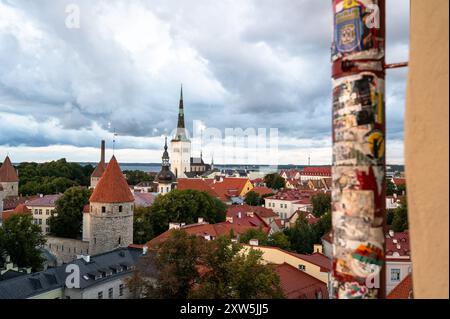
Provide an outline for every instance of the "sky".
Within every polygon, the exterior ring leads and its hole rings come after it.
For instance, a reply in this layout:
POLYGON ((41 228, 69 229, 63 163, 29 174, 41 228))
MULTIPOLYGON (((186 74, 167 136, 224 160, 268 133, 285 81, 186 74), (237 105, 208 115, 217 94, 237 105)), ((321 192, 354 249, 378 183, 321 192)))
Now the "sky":
MULTIPOLYGON (((63 157, 70 161, 98 161, 100 140, 105 138, 107 145, 107 157, 112 156, 113 138, 116 158, 121 162, 160 162, 165 136, 173 134, 177 121, 178 103, 181 83, 183 87, 186 125, 190 134, 206 129, 192 139, 192 156, 199 156, 201 150, 206 163, 214 157, 214 163, 307 164, 309 156, 312 165, 331 164, 331 78, 330 49, 332 34, 332 9, 330 0, 182 0, 110 0, 30 1, 0 0, 0 159, 9 154, 13 162, 55 160, 63 157), (258 144, 251 143, 235 146, 226 143, 226 129, 239 129, 258 132, 258 144), (211 130, 222 138, 207 138, 211 130)), ((386 89, 387 127, 387 163, 403 165, 403 125, 407 69, 388 70, 386 89)), ((387 1, 387 63, 408 61, 409 17, 409 0, 387 1)))

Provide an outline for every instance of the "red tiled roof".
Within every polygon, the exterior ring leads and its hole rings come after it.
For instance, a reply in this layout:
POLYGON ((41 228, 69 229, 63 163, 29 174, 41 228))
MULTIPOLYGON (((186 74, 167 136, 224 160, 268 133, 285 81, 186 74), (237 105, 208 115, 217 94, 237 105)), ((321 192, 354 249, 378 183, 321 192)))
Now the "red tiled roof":
POLYGON ((264 221, 257 213, 258 207, 246 205, 233 205, 228 207, 226 214, 227 218, 233 217, 233 224, 250 226, 257 227, 269 227, 264 221), (253 213, 253 216, 250 214, 247 213, 253 213))
POLYGON ((36 196, 11 196, 6 198, 5 198, 3 202, 3 206, 4 210, 12 210, 16 208, 19 204, 27 203, 32 200, 38 197, 36 196))
POLYGON ((256 193, 261 196, 263 195, 275 193, 274 192, 272 189, 265 187, 255 187, 250 191, 252 191, 256 193))
POLYGON ((413 275, 409 274, 387 295, 387 299, 413 299, 413 293, 412 276, 413 275))
POLYGON ((224 201, 226 201, 231 197, 240 195, 249 179, 247 178, 237 178, 227 177, 220 181, 214 182, 209 186, 220 196, 218 197, 224 201))
POLYGON ((54 203, 63 195, 61 194, 52 194, 50 195, 45 195, 41 197, 38 197, 25 203, 29 207, 53 207, 57 204, 54 203))
POLYGON ((275 270, 279 276, 280 280, 280 285, 286 298, 289 299, 317 299, 319 291, 321 294, 323 299, 327 299, 329 298, 326 284, 325 283, 298 269, 284 262, 283 264, 275 266, 275 270))
POLYGON ((99 181, 94 191, 89 200, 90 202, 107 203, 113 203, 134 202, 134 197, 130 190, 128 185, 114 155, 110 161, 103 175, 99 181))
POLYGON ((19 182, 19 179, 16 171, 10 160, 9 156, 6 156, 2 166, 0 168, 0 182, 19 182))
POLYGON ((289 221, 297 214, 300 216, 298 217, 302 216, 306 218, 308 222, 308 223, 312 225, 317 223, 320 219, 320 218, 315 217, 312 213, 305 211, 297 210, 289 219, 289 221))
POLYGON ((310 204, 310 198, 318 192, 314 191, 311 191, 292 189, 283 189, 279 191, 274 195, 266 198, 269 199, 282 200, 299 202, 297 203, 301 204, 310 204))
POLYGON ((393 182, 396 186, 405 185, 406 183, 406 179, 402 178, 393 178, 393 182))
POLYGON ((320 253, 316 252, 310 255, 293 253, 292 254, 302 259, 320 267, 321 267, 321 271, 329 272, 332 268, 332 263, 330 259, 326 256, 320 253))
POLYGON ((300 173, 301 175, 306 176, 331 176, 331 166, 324 166, 322 167, 305 167, 300 173))
POLYGON ((206 180, 207 179, 193 178, 178 178, 177 181, 177 189, 180 190, 187 190, 187 189, 200 191, 205 192, 214 197, 219 197, 219 195, 209 186, 209 182, 213 183, 212 182, 212 179, 206 180))
POLYGON ((1 215, 1 216, 4 222, 5 221, 14 215, 20 215, 31 214, 31 210, 27 208, 24 204, 20 204, 13 210, 3 211, 1 215))
POLYGON ((91 177, 95 177, 99 178, 102 177, 103 174, 106 169, 107 165, 103 162, 99 162, 98 164, 91 175, 91 177))
POLYGON ((390 236, 390 234, 387 234, 385 242, 386 242, 386 258, 392 257, 398 257, 400 256, 405 257, 405 256, 410 257, 410 253, 409 234, 408 232, 394 232, 393 236, 390 236), (393 256, 397 252, 398 256, 393 256))
MULTIPOLYGON (((242 225, 226 222, 220 222, 222 223, 210 224, 205 223, 201 224, 195 224, 187 225, 180 228, 185 231, 190 235, 203 236, 210 236, 214 238, 212 239, 225 235, 229 235, 232 230, 235 236, 244 234, 251 229, 255 229, 255 226, 242 225)), ((173 230, 167 230, 167 231, 158 236, 147 243, 147 247, 155 247, 167 240, 173 230)), ((270 228, 266 227, 262 229, 268 234, 270 228)))

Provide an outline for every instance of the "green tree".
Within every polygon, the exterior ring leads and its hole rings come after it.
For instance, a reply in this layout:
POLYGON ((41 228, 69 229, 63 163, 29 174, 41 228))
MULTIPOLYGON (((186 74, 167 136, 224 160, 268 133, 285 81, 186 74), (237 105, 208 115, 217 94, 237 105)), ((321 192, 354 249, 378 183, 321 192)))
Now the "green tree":
POLYGON ((139 170, 124 170, 123 173, 125 174, 127 182, 130 185, 135 185, 141 182, 150 182, 154 180, 153 176, 152 176, 146 172, 139 170))
POLYGON ((400 196, 401 195, 405 195, 406 193, 406 185, 404 184, 400 185, 398 185, 396 190, 396 194, 400 196))
POLYGON ((83 166, 76 163, 69 163, 64 159, 59 160, 43 163, 24 162, 17 166, 20 178, 19 193, 25 195, 34 195, 39 193, 46 194, 51 194, 65 191, 67 189, 74 186, 88 186, 90 182, 90 176, 94 168, 90 165, 83 166))
POLYGON ((268 236, 261 228, 257 229, 255 228, 251 228, 240 236, 239 238, 239 242, 242 243, 248 244, 251 239, 257 239, 260 246, 261 245, 268 245, 268 236))
POLYGON ((402 232, 408 229, 409 229, 408 221, 407 202, 405 197, 401 202, 398 208, 394 209, 393 215, 392 225, 392 229, 396 232, 402 232))
POLYGON ((320 217, 319 221, 315 224, 311 226, 313 229, 315 236, 314 244, 315 243, 321 243, 321 237, 330 231, 332 227, 332 216, 331 211, 328 211, 320 217))
POLYGON ((198 287, 190 293, 192 298, 233 299, 277 298, 283 297, 282 291, 280 287, 278 276, 271 266, 264 263, 262 257, 262 251, 251 249, 246 252, 242 252, 242 246, 231 242, 230 238, 226 237, 222 237, 212 241, 204 242, 205 246, 201 260, 201 265, 205 270, 203 275, 199 278, 198 287))
POLYGON ((43 258, 42 257, 39 248, 45 244, 45 239, 41 231, 41 227, 33 224, 33 219, 30 213, 26 215, 14 215, 5 221, 3 228, 0 228, 0 252, 4 251, 11 257, 12 261, 20 267, 32 267, 33 271, 38 271, 42 269, 43 258))
POLYGON ((393 180, 388 179, 386 183, 386 195, 389 196, 393 196, 394 192, 395 194, 396 189, 395 184, 391 181, 393 180))
POLYGON ((386 221, 387 225, 392 225, 393 220, 394 216, 394 209, 388 209, 386 215, 386 221))
MULTIPOLYGON (((157 280, 156 284, 149 284, 145 286, 143 294, 145 298, 166 299, 186 299, 189 295, 193 287, 199 281, 198 263, 204 247, 204 239, 192 235, 188 235, 184 230, 176 230, 171 233, 170 238, 163 243, 159 247, 155 260, 155 265, 157 269, 157 280)), ((139 290, 138 287, 132 286, 128 287, 133 290, 139 290)), ((142 267, 148 267, 145 263, 142 267)))
POLYGON ((189 224, 196 223, 199 217, 210 223, 215 223, 225 221, 227 207, 223 202, 207 193, 194 190, 174 190, 163 196, 158 196, 155 200, 151 208, 151 219, 153 234, 156 236, 167 230, 170 222, 176 222, 189 224))
POLYGON ((253 191, 249 191, 245 196, 245 200, 244 200, 247 205, 254 206, 260 206, 263 202, 262 198, 255 192, 253 191))
POLYGON ((316 242, 316 232, 305 217, 301 215, 297 220, 296 224, 292 227, 285 230, 285 234, 289 239, 291 249, 299 253, 308 254, 313 253, 313 246, 316 242))
POLYGON ((152 228, 151 219, 151 211, 149 207, 135 207, 134 211, 133 224, 133 243, 138 244, 144 244, 148 241, 154 237, 152 228))
POLYGON ((82 228, 83 210, 84 205, 88 204, 89 198, 92 191, 86 188, 72 187, 65 191, 63 195, 55 202, 56 206, 52 216, 49 219, 50 231, 54 236, 69 238, 77 238, 80 236, 82 228))
POLYGON ((331 211, 331 196, 328 194, 322 193, 320 193, 315 195, 311 198, 313 209, 313 214, 317 217, 319 217, 326 213, 326 212, 331 211))
POLYGON ((289 239, 287 235, 281 231, 273 233, 269 236, 268 243, 269 246, 278 247, 285 250, 290 250, 290 243, 289 239))
POLYGON ((280 175, 276 173, 271 173, 273 174, 268 174, 264 177, 264 181, 267 187, 273 189, 277 190, 285 187, 286 181, 280 175))

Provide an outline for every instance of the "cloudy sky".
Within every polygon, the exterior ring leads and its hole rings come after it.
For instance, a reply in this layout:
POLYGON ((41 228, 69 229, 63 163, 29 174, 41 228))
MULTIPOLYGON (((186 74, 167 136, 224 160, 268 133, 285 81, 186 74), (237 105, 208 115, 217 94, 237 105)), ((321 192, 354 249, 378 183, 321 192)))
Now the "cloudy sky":
MULTIPOLYGON (((266 145, 276 145, 279 164, 306 164, 310 154, 312 164, 331 164, 331 114, 330 47, 332 31, 331 0, 154 0, 116 1, 110 0, 30 1, 0 0, 0 158, 9 154, 14 162, 51 160, 64 157, 71 161, 97 161, 99 157, 97 149, 101 139, 106 139, 110 157, 114 128, 118 134, 116 141, 116 154, 120 162, 159 162, 165 134, 170 134, 176 125, 180 84, 183 83, 186 122, 192 133, 194 120, 225 135, 225 128, 267 129, 266 145), (269 137, 269 128, 278 129, 278 140, 273 144, 269 137), (76 23, 73 4, 80 10, 79 28, 72 28, 76 23)), ((387 84, 387 159, 389 163, 403 164, 403 124, 406 69, 388 71, 387 84)), ((387 62, 399 62, 408 60, 409 0, 387 1, 387 62)), ((217 139, 211 142, 205 140, 202 145, 204 158, 208 161, 214 153, 215 163, 242 162, 245 157, 236 147, 233 152, 217 139)), ((200 139, 193 142, 193 156, 199 156, 200 139)), ((255 161, 264 162, 273 155, 255 161)))

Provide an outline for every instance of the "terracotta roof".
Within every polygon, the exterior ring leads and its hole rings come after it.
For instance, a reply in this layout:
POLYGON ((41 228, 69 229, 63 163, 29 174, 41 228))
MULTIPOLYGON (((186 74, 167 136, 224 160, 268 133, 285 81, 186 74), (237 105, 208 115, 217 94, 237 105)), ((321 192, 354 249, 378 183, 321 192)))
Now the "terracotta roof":
POLYGON ((408 232, 390 232, 393 233, 393 237, 389 232, 386 236, 386 258, 395 257, 410 257, 410 253, 409 234, 408 232))
POLYGON ((10 160, 9 156, 6 156, 2 166, 0 168, 0 182, 19 182, 19 178, 18 178, 16 170, 12 164, 10 160))
POLYGON ((233 224, 251 226, 256 227, 260 227, 260 226, 264 228, 269 226, 264 222, 264 220, 257 214, 256 210, 259 208, 257 207, 246 205, 232 205, 228 207, 226 214, 227 218, 233 218, 233 224))
POLYGON ((306 167, 299 173, 302 175, 321 176, 331 176, 331 171, 332 173, 331 166, 325 166, 317 167, 311 166, 313 167, 306 167))
POLYGON ((4 210, 12 210, 16 208, 19 204, 27 203, 32 200, 38 197, 39 196, 9 196, 11 197, 6 197, 3 202, 3 206, 4 210))
POLYGON ((226 201, 231 197, 240 195, 249 179, 247 178, 238 178, 226 177, 220 181, 210 184, 210 187, 220 196, 218 197, 224 201, 226 201))
POLYGON ((24 204, 20 204, 13 210, 3 211, 3 213, 1 215, 3 221, 5 221, 14 215, 20 215, 31 214, 31 210, 27 208, 24 204))
POLYGON ((261 196, 264 195, 273 193, 275 192, 271 189, 266 187, 261 187, 257 186, 259 187, 254 187, 251 191, 255 192, 256 193, 261 196))
MULTIPOLYGON (((245 233, 251 229, 255 229, 255 226, 242 225, 226 222, 219 223, 213 224, 204 223, 187 225, 180 228, 188 233, 188 234, 193 235, 205 237, 206 236, 210 236, 214 239, 221 236, 230 234, 231 230, 233 230, 234 235, 241 235, 245 233)), ((168 230, 155 238, 149 241, 147 244, 148 247, 155 247, 162 243, 168 239, 173 230, 174 229, 168 230)), ((269 232, 269 228, 267 226, 263 231, 269 232)))
POLYGON ((290 189, 283 189, 279 191, 274 195, 269 197, 266 197, 266 199, 272 199, 279 200, 294 201, 299 203, 300 204, 310 204, 310 198, 314 195, 318 193, 319 192, 309 190, 309 191, 304 190, 290 189))
POLYGON ((325 299, 329 298, 326 284, 325 283, 298 269, 284 262, 283 264, 275 266, 275 270, 279 276, 280 280, 280 285, 286 298, 289 299, 317 299, 319 294, 321 294, 321 298, 325 299))
POLYGON ((392 291, 387 295, 387 299, 413 299, 413 293, 412 276, 413 275, 409 274, 395 287, 394 287, 392 291))
POLYGON ((53 194, 51 195, 45 195, 41 197, 38 197, 25 203, 29 207, 53 207, 57 204, 54 203, 63 195, 61 194, 53 194))
POLYGON ((98 164, 91 175, 91 177, 95 177, 99 178, 102 177, 103 174, 106 169, 107 165, 103 162, 99 162, 98 164))
POLYGON ((110 161, 103 175, 99 181, 94 191, 89 200, 90 202, 107 203, 113 203, 134 202, 134 197, 130 190, 128 185, 114 155, 110 161))
POLYGON ((302 259, 320 267, 322 271, 326 272, 330 272, 332 268, 332 261, 326 256, 320 253, 314 252, 316 253, 314 253, 310 255, 293 253, 292 254, 302 259))
POLYGON ((393 178, 393 182, 396 186, 405 185, 406 183, 406 179, 402 178, 393 178))
POLYGON ((212 179, 189 178, 178 178, 177 181, 177 189, 180 190, 187 190, 187 189, 200 191, 205 192, 214 197, 219 197, 217 193, 209 186, 209 182, 212 182, 212 179))

